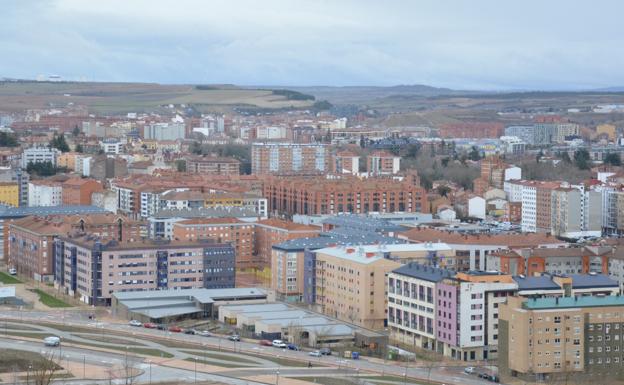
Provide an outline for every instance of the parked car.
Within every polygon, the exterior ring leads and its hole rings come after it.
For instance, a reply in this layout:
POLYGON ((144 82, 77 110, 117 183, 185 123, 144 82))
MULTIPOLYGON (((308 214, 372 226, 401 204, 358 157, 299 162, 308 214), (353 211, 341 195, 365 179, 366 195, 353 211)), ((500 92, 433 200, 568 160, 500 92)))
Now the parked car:
POLYGON ((290 343, 286 345, 289 350, 299 351, 300 349, 297 345, 290 343))
POLYGON ((157 329, 160 330, 167 330, 167 326, 163 324, 159 324, 158 326, 157 324, 157 329))
POLYGON ((17 270, 15 268, 11 268, 8 270, 9 274, 14 276, 17 275, 17 270))
POLYGON ((469 366, 464 369, 464 372, 468 374, 473 374, 475 371, 475 367, 469 366))
POLYGON ((260 345, 265 346, 272 346, 272 342, 268 340, 262 340, 258 343, 260 343, 260 345))
POLYGON ((489 378, 489 374, 485 373, 478 373, 478 377, 480 378, 487 379, 489 378))
POLYGON ((490 381, 495 383, 499 383, 499 379, 497 375, 490 375, 488 379, 490 381))
POLYGON ((143 323, 137 320, 131 320, 130 322, 129 320, 129 325, 135 327, 142 327, 143 325, 143 323))
POLYGON ((321 354, 324 355, 331 355, 332 353, 330 349, 328 348, 321 348, 320 351, 321 354))
POLYGON ((186 334, 193 335, 197 334, 196 330, 194 329, 185 329, 184 332, 186 334))
POLYGON ((44 338, 44 345, 47 346, 51 346, 53 347, 60 346, 61 341, 59 337, 55 336, 51 336, 44 338))
POLYGON ((314 350, 316 351, 312 351, 307 354, 310 356, 317 357, 321 357, 322 355, 322 353, 318 350, 314 350))
POLYGON ((205 330, 202 331, 196 331, 195 335, 196 334, 200 336, 207 337, 212 337, 212 335, 209 331, 205 330))
POLYGON ((181 328, 177 326, 171 326, 167 329, 171 332, 174 332, 179 333, 183 331, 182 328, 181 328))
POLYGON ((149 323, 144 323, 143 326, 145 328, 151 329, 155 329, 157 326, 156 324, 148 322, 149 323))
POLYGON ((272 346, 279 348, 286 348, 287 346, 287 344, 281 340, 277 339, 272 341, 272 346))
POLYGON ((233 341, 240 341, 240 336, 236 334, 234 334, 229 336, 228 335, 228 340, 233 341))

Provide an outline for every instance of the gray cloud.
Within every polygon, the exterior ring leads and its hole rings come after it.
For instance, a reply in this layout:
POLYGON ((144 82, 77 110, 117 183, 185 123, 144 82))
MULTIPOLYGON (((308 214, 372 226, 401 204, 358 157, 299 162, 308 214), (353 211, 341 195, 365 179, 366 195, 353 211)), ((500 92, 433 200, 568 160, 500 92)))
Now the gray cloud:
POLYGON ((68 79, 86 78, 90 80, 297 85, 385 85, 418 83, 457 88, 522 89, 562 89, 604 87, 624 84, 624 49, 624 31, 618 27, 624 4, 618 1, 508 1, 362 0, 325 1, 281 0, 185 0, 169 1, 147 0, 118 0, 96 1, 69 0, 11 1, 0 1, 2 20, 0 27, 0 76, 32 78, 40 74, 58 74, 68 79))

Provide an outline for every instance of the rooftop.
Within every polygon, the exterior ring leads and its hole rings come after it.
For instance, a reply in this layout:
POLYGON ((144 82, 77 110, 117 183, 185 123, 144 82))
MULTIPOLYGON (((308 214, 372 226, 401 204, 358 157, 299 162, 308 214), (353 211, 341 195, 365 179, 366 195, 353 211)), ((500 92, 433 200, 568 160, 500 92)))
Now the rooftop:
POLYGON ((257 225, 270 227, 277 228, 289 231, 307 231, 312 232, 321 231, 318 227, 314 226, 306 225, 284 220, 279 219, 275 218, 268 219, 257 221, 257 225))
POLYGON ((347 246, 339 246, 329 247, 317 250, 317 254, 329 255, 338 258, 350 260, 361 263, 368 264, 380 259, 387 253, 408 252, 446 251, 453 251, 447 244, 441 243, 411 244, 406 244, 384 244, 355 246, 351 247, 347 246))
POLYGON ((455 272, 451 270, 428 266, 416 263, 408 263, 392 271, 392 273, 398 274, 431 282, 439 282, 446 278, 452 278, 455 274, 455 272))
MULTIPOLYGON (((486 235, 460 234, 455 232, 438 230, 430 228, 414 228, 400 234, 401 237, 414 242, 442 242, 450 244, 467 244, 501 246, 501 248, 522 247, 536 247, 544 245, 559 245, 563 246, 567 244, 554 237, 543 233, 512 233, 506 234, 486 235)), ((539 249, 543 251, 548 249, 539 249)))
POLYGON ((570 308, 597 307, 624 306, 624 296, 617 295, 615 296, 587 296, 567 297, 557 298, 549 297, 529 299, 522 304, 523 308, 531 310, 561 309, 570 308))
POLYGON ((64 205, 62 206, 44 206, 22 207, 0 207, 0 218, 16 218, 34 215, 40 216, 61 215, 79 214, 110 213, 110 212, 102 208, 96 206, 72 205, 64 205))

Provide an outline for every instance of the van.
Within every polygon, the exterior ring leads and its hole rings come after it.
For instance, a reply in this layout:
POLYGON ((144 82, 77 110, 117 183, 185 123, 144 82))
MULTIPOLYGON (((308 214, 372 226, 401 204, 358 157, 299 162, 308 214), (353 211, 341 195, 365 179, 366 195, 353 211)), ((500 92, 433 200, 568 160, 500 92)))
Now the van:
POLYGON ((56 336, 48 336, 50 337, 46 337, 43 341, 45 346, 51 346, 53 347, 60 346, 60 342, 61 342, 60 338, 56 336))
POLYGON ((17 275, 17 270, 14 268, 10 268, 8 271, 10 275, 14 276, 17 275))

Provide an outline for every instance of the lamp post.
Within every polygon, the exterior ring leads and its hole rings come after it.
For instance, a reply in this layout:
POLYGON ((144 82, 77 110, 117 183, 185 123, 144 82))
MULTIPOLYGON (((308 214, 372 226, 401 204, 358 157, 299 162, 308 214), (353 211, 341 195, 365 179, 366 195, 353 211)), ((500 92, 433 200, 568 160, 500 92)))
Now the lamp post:
POLYGON ((197 362, 198 358, 196 356, 194 362, 195 362, 194 377, 195 375, 194 382, 197 383, 197 362))
POLYGON ((150 360, 148 360, 149 370, 149 384, 151 385, 152 381, 152 361, 150 360))
POLYGON ((30 365, 28 366, 27 377, 27 385, 29 385, 29 378, 30 372, 32 369, 32 365, 30 365))
POLYGON ((83 355, 83 378, 86 379, 86 355, 83 355))
POLYGON ((276 373, 276 385, 279 385, 279 368, 277 368, 276 373))

